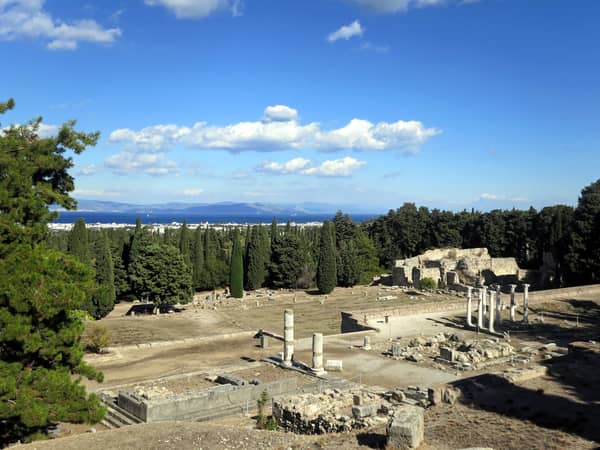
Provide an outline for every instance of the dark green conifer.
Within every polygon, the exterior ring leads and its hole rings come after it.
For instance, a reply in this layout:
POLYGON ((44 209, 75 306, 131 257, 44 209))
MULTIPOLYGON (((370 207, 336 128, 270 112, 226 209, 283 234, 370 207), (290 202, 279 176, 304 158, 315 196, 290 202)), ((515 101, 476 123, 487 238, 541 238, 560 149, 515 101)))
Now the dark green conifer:
POLYGON ((321 229, 320 251, 317 272, 317 286, 321 293, 328 294, 335 288, 337 279, 336 264, 336 256, 334 238, 334 231, 330 222, 325 220, 321 229))
POLYGON ((69 234, 68 241, 68 252, 77 258, 81 262, 88 265, 91 265, 91 256, 88 232, 83 218, 79 218, 75 223, 69 234))
POLYGON ((114 269, 113 262, 109 245, 108 238, 103 232, 98 243, 98 248, 96 254, 96 259, 95 263, 96 269, 96 288, 91 299, 91 307, 90 314, 97 319, 104 317, 113 310, 116 297, 114 281, 114 269))
POLYGON ((244 291, 243 290, 243 254, 238 232, 236 231, 233 240, 233 244, 230 267, 230 288, 231 296, 235 298, 243 298, 244 291))

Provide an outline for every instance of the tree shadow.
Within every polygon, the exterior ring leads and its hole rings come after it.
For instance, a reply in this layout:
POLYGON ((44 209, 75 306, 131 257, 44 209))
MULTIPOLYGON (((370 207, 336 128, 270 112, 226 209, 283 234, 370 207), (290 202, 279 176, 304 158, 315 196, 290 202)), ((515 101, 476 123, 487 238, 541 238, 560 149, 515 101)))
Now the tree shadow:
POLYGON ((492 374, 486 374, 452 383, 460 389, 463 395, 461 402, 469 406, 522 420, 530 421, 541 427, 561 430, 568 433, 576 434, 586 439, 600 442, 600 391, 598 387, 600 380, 598 369, 600 365, 600 354, 590 352, 584 355, 572 354, 543 363, 548 365, 548 377, 561 384, 567 393, 575 398, 545 393, 543 389, 536 390, 513 384, 502 377, 492 374))

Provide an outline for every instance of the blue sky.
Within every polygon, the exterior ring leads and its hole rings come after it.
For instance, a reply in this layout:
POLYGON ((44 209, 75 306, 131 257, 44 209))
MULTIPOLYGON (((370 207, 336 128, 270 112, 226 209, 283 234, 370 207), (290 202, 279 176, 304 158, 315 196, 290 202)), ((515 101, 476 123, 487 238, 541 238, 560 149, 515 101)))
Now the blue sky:
POLYGON ((360 205, 369 211, 384 211, 410 201, 422 205, 452 209, 529 208, 561 203, 575 204, 581 188, 600 177, 600 2, 593 0, 129 0, 76 2, 61 0, 0 0, 0 98, 14 97, 18 108, 2 118, 2 126, 43 115, 46 131, 73 117, 81 130, 102 132, 99 145, 75 157, 76 197, 140 203, 176 201, 194 202, 253 201, 280 203, 319 202, 360 205))

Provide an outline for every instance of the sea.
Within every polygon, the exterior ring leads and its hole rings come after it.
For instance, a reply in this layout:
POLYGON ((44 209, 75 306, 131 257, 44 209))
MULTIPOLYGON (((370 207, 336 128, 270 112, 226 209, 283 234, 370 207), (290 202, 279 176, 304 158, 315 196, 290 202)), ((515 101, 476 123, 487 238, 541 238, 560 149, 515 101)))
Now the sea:
MULTIPOLYGON (((218 215, 188 214, 181 212, 144 214, 140 213, 114 212, 82 211, 59 211, 59 217, 53 222, 66 224, 73 223, 82 217, 87 224, 134 224, 139 217, 144 225, 181 223, 185 220, 191 224, 205 223, 216 224, 234 223, 239 224, 270 224, 274 218, 280 223, 292 222, 297 223, 303 223, 322 222, 333 218, 335 214, 284 214, 271 216, 265 215, 218 215)), ((377 218, 379 214, 348 214, 354 222, 363 222, 377 218)))

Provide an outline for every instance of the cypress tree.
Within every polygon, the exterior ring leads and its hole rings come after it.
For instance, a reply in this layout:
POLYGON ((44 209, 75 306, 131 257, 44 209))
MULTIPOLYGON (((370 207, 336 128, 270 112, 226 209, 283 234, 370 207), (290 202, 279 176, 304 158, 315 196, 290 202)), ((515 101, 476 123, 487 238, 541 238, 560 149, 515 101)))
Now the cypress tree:
POLYGON ((265 282, 267 275, 267 271, 270 255, 270 244, 267 236, 264 231, 263 227, 259 226, 254 226, 251 231, 247 249, 247 267, 245 280, 247 289, 252 290, 259 289, 265 282))
POLYGON ((194 234, 194 242, 192 256, 192 272, 193 286, 195 290, 201 290, 202 286, 202 274, 204 270, 204 257, 203 234, 200 226, 198 226, 194 234))
POLYGON ((68 252, 77 258, 81 262, 88 265, 91 265, 91 258, 88 232, 83 218, 79 218, 74 225, 69 234, 68 241, 68 252))
POLYGON ((136 227, 130 241, 128 260, 128 275, 131 292, 134 299, 142 300, 142 295, 143 295, 139 277, 133 276, 133 266, 137 263, 144 248, 150 244, 150 239, 143 227, 142 228, 141 219, 137 218, 136 221, 136 227))
POLYGON ((180 230, 179 248, 182 255, 187 265, 191 265, 190 250, 190 243, 189 230, 187 225, 187 221, 184 219, 182 226, 180 230))
POLYGON ((325 221, 321 229, 320 251, 317 272, 317 285, 322 294, 327 294, 332 292, 336 285, 337 274, 336 269, 336 261, 335 246, 332 227, 330 221, 325 221))
POLYGON ((109 245, 108 238, 103 232, 98 243, 96 261, 96 282, 97 286, 95 291, 92 296, 91 309, 90 314, 97 319, 104 317, 113 310, 116 297, 114 281, 114 267, 109 245))
POLYGON ((233 241, 233 245, 230 268, 230 288, 231 296, 235 298, 243 298, 243 256, 242 248, 237 231, 236 232, 233 241))

